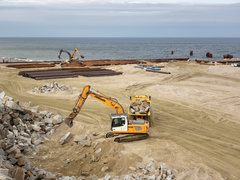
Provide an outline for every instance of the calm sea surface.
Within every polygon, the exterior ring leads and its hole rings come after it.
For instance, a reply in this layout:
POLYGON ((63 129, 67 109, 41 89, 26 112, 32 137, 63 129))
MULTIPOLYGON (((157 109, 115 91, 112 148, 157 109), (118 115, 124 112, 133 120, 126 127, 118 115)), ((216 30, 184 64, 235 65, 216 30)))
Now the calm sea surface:
MULTIPOLYGON (((0 38, 0 59, 24 59, 29 61, 33 60, 46 61, 54 61, 58 60, 57 56, 58 56, 60 49, 64 49, 72 53, 76 47, 85 58, 85 60, 112 59, 112 60, 127 59, 150 59, 173 58, 189 58, 193 60, 197 59, 202 60, 206 59, 206 53, 209 52, 213 54, 213 59, 222 60, 224 54, 232 54, 236 58, 240 58, 240 38, 0 38), (190 51, 193 51, 193 56, 188 55, 190 51), (174 54, 170 53, 174 50, 174 54)), ((62 56, 62 60, 68 58, 67 54, 63 53, 62 56)))

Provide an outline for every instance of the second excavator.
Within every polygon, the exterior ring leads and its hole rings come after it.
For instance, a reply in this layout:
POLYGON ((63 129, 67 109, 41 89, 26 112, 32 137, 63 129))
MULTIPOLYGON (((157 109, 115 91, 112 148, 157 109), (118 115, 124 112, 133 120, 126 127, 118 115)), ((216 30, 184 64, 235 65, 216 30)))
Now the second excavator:
POLYGON ((99 91, 88 85, 84 87, 82 92, 77 99, 75 105, 71 114, 65 119, 65 123, 70 127, 74 126, 73 125, 73 119, 78 115, 86 100, 89 95, 94 98, 115 110, 116 113, 111 114, 111 132, 106 134, 107 139, 109 137, 117 136, 113 141, 120 142, 127 142, 136 140, 140 140, 148 138, 149 125, 149 121, 151 116, 150 107, 150 98, 146 96, 135 96, 132 100, 128 113, 124 113, 124 110, 121 104, 114 98, 112 98, 104 94, 99 91), (139 112, 135 112, 134 109, 137 110, 139 109, 139 112))
POLYGON ((62 52, 67 53, 69 57, 69 59, 66 59, 65 62, 68 63, 74 62, 78 60, 78 57, 74 57, 75 53, 77 52, 81 58, 84 58, 83 54, 82 56, 81 54, 78 50, 76 47, 71 55, 70 52, 67 51, 63 49, 61 49, 59 53, 58 58, 61 59, 61 56, 62 52))

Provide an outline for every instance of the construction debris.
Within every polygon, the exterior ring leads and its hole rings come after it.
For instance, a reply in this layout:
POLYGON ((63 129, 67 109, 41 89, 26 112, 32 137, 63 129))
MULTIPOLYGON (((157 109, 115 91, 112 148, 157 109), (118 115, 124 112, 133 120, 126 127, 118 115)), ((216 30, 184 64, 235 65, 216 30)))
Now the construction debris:
POLYGON ((150 103, 148 102, 144 99, 136 99, 138 100, 134 101, 131 102, 129 110, 131 114, 147 114, 149 111, 150 107, 150 103))
POLYGON ((55 81, 51 83, 48 83, 40 87, 36 87, 32 89, 32 92, 39 93, 53 93, 57 91, 65 91, 69 89, 69 86, 65 85, 60 85, 56 82, 55 81))

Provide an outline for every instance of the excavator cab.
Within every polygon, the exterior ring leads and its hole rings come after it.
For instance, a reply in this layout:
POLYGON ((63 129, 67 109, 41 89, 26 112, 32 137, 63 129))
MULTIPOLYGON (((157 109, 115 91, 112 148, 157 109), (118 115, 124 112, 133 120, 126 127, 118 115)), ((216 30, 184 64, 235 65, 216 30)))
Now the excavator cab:
POLYGON ((112 128, 111 126, 112 131, 116 132, 120 131, 118 132, 123 132, 123 131, 127 132, 128 128, 128 123, 127 114, 125 113, 121 114, 111 114, 112 122, 112 128))

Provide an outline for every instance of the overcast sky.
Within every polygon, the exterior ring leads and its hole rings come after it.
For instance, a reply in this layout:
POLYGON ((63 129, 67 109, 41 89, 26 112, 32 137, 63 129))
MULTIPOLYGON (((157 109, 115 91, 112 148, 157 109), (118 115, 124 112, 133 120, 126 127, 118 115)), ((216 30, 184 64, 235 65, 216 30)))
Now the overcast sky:
POLYGON ((0 37, 240 37, 240 0, 149 0, 0 0, 0 37))

